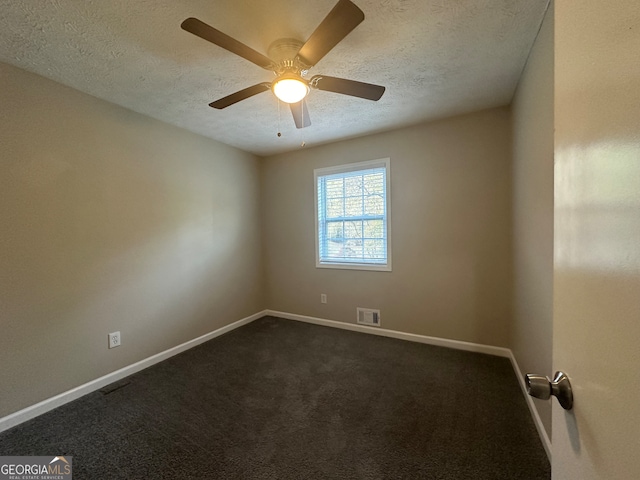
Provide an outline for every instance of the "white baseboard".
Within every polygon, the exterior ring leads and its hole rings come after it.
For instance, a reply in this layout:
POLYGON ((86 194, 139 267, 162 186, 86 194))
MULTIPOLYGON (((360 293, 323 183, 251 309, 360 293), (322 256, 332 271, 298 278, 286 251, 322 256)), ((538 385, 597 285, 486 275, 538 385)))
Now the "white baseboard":
POLYGON ((433 345, 509 358, 528 406, 544 448, 551 462, 551 443, 532 398, 527 394, 523 376, 512 351, 507 348, 486 345, 407 333, 397 331, 335 321, 313 317, 270 310, 266 310, 267 315, 314 324, 394 338, 426 344, 433 345))
POLYGON ((92 392, 194 347, 265 316, 272 316, 292 320, 399 339, 426 344, 505 357, 510 359, 528 405, 544 447, 551 461, 551 443, 531 397, 527 394, 522 374, 511 350, 506 348, 420 335, 385 329, 341 322, 313 317, 270 310, 264 310, 177 346, 142 360, 55 396, 4 417, 0 418, 0 432, 4 431, 92 392))
POLYGON ((518 382, 524 395, 535 425, 550 462, 552 459, 552 448, 551 441, 542 422, 532 397, 527 393, 523 375, 515 358, 512 352, 510 350, 510 359, 514 370, 518 379, 518 382))
POLYGON ((455 349, 483 353, 503 357, 510 358, 512 355, 510 350, 506 348, 473 343, 408 333, 398 331, 341 322, 313 317, 282 312, 277 311, 267 310, 267 315, 319 325, 366 333, 426 344, 451 348, 455 349))
POLYGON ((228 332, 254 321, 268 314, 265 310, 237 321, 177 346, 169 349, 79 386, 16 412, 4 417, 0 418, 0 432, 4 431, 26 421, 79 398, 85 395, 151 366, 194 347, 228 332))

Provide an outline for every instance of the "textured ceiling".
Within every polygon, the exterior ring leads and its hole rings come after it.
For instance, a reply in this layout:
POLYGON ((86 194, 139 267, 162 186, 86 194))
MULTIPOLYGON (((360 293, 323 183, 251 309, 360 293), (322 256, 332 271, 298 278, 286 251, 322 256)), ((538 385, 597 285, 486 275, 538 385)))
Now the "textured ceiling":
POLYGON ((313 125, 298 131, 285 103, 281 107, 269 91, 222 110, 211 109, 207 103, 254 84, 272 80, 272 73, 180 29, 180 23, 188 17, 196 17, 264 54, 271 42, 281 37, 306 40, 338 0, 0 0, 0 60, 133 110, 262 156, 300 148, 301 142, 311 145, 387 130, 442 117, 509 104, 544 14, 549 0, 353 0, 365 12, 365 20, 310 71, 310 76, 318 73, 387 86, 383 99, 377 102, 312 89, 307 101, 313 125))

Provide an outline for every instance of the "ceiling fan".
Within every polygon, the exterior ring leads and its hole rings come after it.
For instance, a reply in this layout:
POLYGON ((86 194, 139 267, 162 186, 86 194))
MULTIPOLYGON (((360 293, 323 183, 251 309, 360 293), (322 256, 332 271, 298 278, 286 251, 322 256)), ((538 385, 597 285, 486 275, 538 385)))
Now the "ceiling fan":
POLYGON ((181 23, 182 29, 229 51, 275 74, 275 80, 254 85, 217 100, 209 104, 213 108, 222 109, 270 89, 281 100, 289 104, 297 128, 304 128, 311 124, 305 99, 311 88, 326 91, 353 96, 375 101, 379 100, 385 91, 385 87, 367 83, 322 75, 315 75, 308 80, 304 78, 307 74, 309 69, 319 62, 324 56, 364 20, 364 14, 351 0, 339 0, 305 43, 295 39, 278 39, 268 47, 268 57, 262 54, 233 38, 195 18, 188 18, 181 23))

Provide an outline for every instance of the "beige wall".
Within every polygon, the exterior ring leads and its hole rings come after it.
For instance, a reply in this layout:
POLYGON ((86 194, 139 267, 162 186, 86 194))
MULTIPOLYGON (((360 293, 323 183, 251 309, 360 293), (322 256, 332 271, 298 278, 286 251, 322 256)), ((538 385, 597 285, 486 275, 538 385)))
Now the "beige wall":
MULTIPOLYGON (((514 239, 514 310, 511 340, 511 348, 522 371, 552 375, 553 295, 553 243, 554 135, 553 92, 554 84, 553 5, 547 14, 521 79, 512 105, 513 127, 513 204, 514 239)), ((551 402, 536 400, 535 404, 548 435, 551 436, 551 402)))
POLYGON ((102 101, 8 65, 0 64, 0 160, 0 317, 2 333, 0 337, 0 417, 264 309, 261 267, 258 158, 102 101), (123 346, 107 350, 107 332, 121 330, 123 346))
POLYGON ((381 309, 382 327, 394 330, 507 347, 511 304, 511 183, 510 116, 508 109, 496 109, 427 124, 266 158, 262 166, 264 244, 268 308, 355 324, 356 306, 381 309), (319 269, 315 268, 313 168, 391 157, 391 195, 393 272, 383 272, 319 269), (328 294, 328 304, 320 304, 320 293, 328 294))

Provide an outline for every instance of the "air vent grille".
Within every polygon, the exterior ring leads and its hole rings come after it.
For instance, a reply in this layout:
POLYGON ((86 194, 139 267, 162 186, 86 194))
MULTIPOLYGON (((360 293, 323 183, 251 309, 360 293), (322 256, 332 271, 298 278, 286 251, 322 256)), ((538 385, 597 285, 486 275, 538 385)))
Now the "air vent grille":
POLYGON ((380 310, 372 309, 357 307, 357 323, 359 324, 371 326, 380 326, 381 322, 380 314, 380 310))

